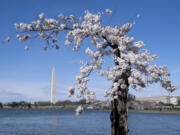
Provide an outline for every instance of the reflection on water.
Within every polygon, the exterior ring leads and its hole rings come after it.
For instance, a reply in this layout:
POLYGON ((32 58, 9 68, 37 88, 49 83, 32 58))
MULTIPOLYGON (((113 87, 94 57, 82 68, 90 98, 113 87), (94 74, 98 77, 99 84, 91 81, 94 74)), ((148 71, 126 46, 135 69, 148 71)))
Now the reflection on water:
MULTIPOLYGON (((0 135, 110 135, 110 125, 109 112, 88 111, 79 116, 76 116, 74 110, 0 110, 0 135)), ((180 114, 156 114, 130 113, 129 116, 128 123, 130 131, 128 135, 180 135, 180 114)))
POLYGON ((48 129, 48 133, 52 135, 56 135, 57 130, 58 126, 61 126, 59 124, 61 123, 57 123, 57 119, 58 119, 56 115, 53 115, 49 117, 48 120, 48 126, 49 124, 48 129))

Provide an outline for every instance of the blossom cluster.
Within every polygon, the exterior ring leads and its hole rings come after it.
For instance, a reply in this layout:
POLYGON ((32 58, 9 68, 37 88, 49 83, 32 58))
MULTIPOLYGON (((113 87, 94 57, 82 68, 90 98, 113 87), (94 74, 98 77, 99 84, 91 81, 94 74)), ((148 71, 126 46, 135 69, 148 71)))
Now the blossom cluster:
MULTIPOLYGON (((148 51, 144 49, 144 41, 139 41, 135 42, 133 37, 128 37, 127 34, 130 30, 133 25, 132 23, 127 23, 121 26, 117 26, 113 27, 109 26, 102 26, 101 17, 104 13, 93 14, 87 11, 86 11, 83 20, 81 17, 77 19, 72 15, 66 17, 60 14, 57 19, 51 18, 49 19, 45 17, 44 13, 39 15, 39 20, 34 21, 30 24, 26 24, 22 23, 18 24, 15 24, 15 28, 21 31, 22 35, 17 35, 17 38, 22 42, 27 40, 33 38, 28 32, 33 32, 38 34, 34 37, 39 37, 46 41, 48 45, 44 46, 44 50, 47 50, 50 45, 56 46, 56 49, 59 49, 58 40, 58 34, 62 31, 67 31, 65 38, 66 38, 65 44, 69 46, 69 45, 73 44, 73 50, 76 51, 81 47, 82 41, 86 38, 90 38, 92 44, 96 47, 96 51, 93 51, 90 47, 86 48, 85 52, 91 57, 91 60, 86 62, 81 62, 80 75, 76 76, 76 87, 69 88, 69 98, 75 94, 75 89, 79 90, 78 91, 77 97, 81 98, 85 97, 87 103, 92 102, 96 99, 95 92, 88 89, 87 83, 90 79, 91 73, 95 70, 99 70, 99 76, 106 76, 108 81, 109 80, 113 82, 112 89, 108 91, 107 89, 104 94, 105 97, 110 97, 110 101, 116 99, 122 94, 122 90, 128 90, 129 86, 134 89, 138 89, 145 88, 149 84, 160 82, 161 86, 169 91, 174 91, 178 87, 173 86, 170 80, 168 79, 170 75, 167 71, 167 67, 152 65, 151 62, 157 58, 157 55, 151 55, 148 51), (115 64, 113 67, 108 67, 106 71, 102 71, 102 66, 104 62, 104 56, 111 56, 112 54, 114 55, 113 59, 115 64)), ((83 112, 83 107, 79 106, 76 111, 78 115, 83 112)), ((106 13, 111 15, 112 11, 107 8, 106 13)), ((25 49, 29 50, 28 45, 25 49)), ((6 41, 10 41, 9 37, 6 41)))
POLYGON ((83 106, 81 105, 77 107, 76 110, 76 115, 80 115, 84 110, 83 106))

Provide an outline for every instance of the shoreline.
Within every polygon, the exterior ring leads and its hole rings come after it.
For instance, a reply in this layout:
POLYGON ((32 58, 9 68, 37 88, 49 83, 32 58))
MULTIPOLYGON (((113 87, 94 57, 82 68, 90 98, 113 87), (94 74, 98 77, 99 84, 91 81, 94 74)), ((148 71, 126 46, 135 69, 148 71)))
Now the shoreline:
POLYGON ((180 110, 165 110, 161 111, 155 110, 130 110, 127 112, 140 113, 148 113, 161 114, 180 114, 180 110))
MULTIPOLYGON (((0 112, 2 110, 72 110, 76 108, 72 108, 58 107, 54 107, 56 108, 50 107, 37 107, 35 108, 28 108, 30 109, 26 108, 0 108, 0 112)), ((155 110, 133 110, 129 109, 128 112, 137 113, 147 113, 162 114, 180 114, 180 110, 161 110, 163 111, 155 110)), ((102 109, 84 109, 87 110, 92 110, 104 112, 109 112, 112 110, 102 109)))

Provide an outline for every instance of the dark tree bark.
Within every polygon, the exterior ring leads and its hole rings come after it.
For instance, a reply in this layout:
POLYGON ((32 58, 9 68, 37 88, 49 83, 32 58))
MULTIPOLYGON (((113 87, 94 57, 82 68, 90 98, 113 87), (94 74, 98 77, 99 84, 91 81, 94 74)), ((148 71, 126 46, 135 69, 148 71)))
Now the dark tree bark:
MULTIPOLYGON (((128 98, 128 86, 129 88, 128 78, 130 75, 130 69, 127 69, 126 72, 121 75, 121 77, 117 78, 116 78, 114 82, 118 82, 119 78, 120 79, 124 80, 127 87, 125 88, 127 89, 122 89, 119 85, 118 92, 118 98, 113 100, 111 103, 111 112, 110 116, 111 124, 111 135, 127 135, 128 133, 128 108, 127 104, 128 98)), ((114 54, 116 56, 121 58, 119 50, 118 52, 117 50, 114 54)), ((118 62, 115 61, 115 65, 118 65, 118 62)), ((116 47, 115 45, 114 48, 116 47)))
MULTIPOLYGON (((118 97, 118 99, 114 99, 111 103, 111 112, 110 116, 111 122, 111 135, 127 135, 128 133, 128 113, 127 109, 128 109, 127 103, 128 97, 128 88, 126 89, 122 89, 120 87, 118 91, 122 92, 121 93, 118 97)), ((128 84, 129 83, 125 84, 128 85, 128 84)))
MULTIPOLYGON (((118 82, 118 80, 122 79, 124 80, 127 87, 126 89, 122 89, 119 85, 118 91, 120 94, 119 93, 118 98, 111 101, 111 112, 110 116, 111 124, 111 135, 127 135, 129 130, 128 129, 128 108, 127 104, 128 98, 128 87, 129 89, 128 77, 130 76, 131 72, 130 68, 125 70, 127 71, 120 76, 122 77, 116 78, 114 82, 118 82)), ((111 48, 116 49, 115 53, 114 51, 114 56, 117 57, 121 58, 121 54, 119 50, 117 49, 118 47, 118 45, 113 45, 108 41, 106 37, 103 37, 107 42, 111 48)), ((116 61, 114 61, 115 66, 120 64, 116 61)))

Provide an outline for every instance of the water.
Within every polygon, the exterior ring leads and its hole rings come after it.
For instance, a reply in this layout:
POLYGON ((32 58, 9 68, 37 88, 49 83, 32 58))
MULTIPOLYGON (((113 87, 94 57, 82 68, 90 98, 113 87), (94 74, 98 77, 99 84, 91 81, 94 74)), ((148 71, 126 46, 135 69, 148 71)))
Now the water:
MULTIPOLYGON (((87 111, 80 116, 76 116, 73 110, 16 110, 0 110, 0 135, 110 135, 110 127, 109 112, 87 111)), ((180 114, 162 114, 140 113, 129 113, 129 128, 130 130, 129 135, 180 135, 180 114)))

